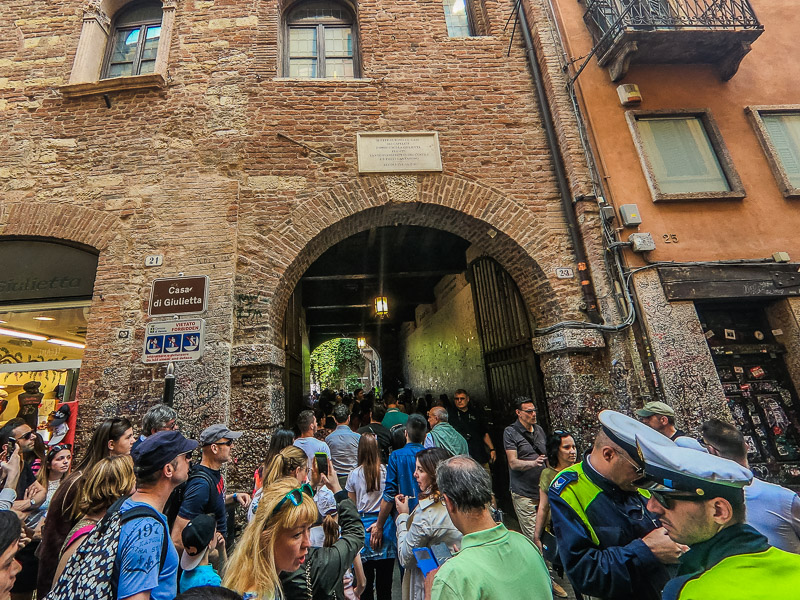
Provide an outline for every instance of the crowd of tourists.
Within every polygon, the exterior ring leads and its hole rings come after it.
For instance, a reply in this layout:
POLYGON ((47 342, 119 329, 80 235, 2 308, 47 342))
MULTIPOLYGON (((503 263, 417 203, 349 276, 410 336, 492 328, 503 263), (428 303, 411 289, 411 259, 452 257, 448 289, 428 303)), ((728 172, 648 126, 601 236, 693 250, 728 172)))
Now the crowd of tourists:
POLYGON ((158 403, 144 415, 139 433, 127 418, 110 418, 99 424, 75 465, 70 444, 44 445, 24 419, 12 419, 0 428, 0 600, 183 599, 391 600, 397 582, 404 600, 493 600, 566 598, 570 586, 576 598, 635 600, 793 598, 800 587, 800 500, 794 491, 752 477, 745 440, 735 426, 713 418, 702 425, 699 440, 676 428, 674 409, 661 402, 647 402, 634 418, 608 409, 599 413, 593 442, 579 461, 578 436, 560 429, 548 434, 538 422, 536 404, 526 396, 515 399, 516 420, 504 429, 501 442, 514 516, 499 509, 491 478, 499 474, 498 453, 484 414, 463 389, 436 399, 387 394, 380 400, 360 390, 353 395, 325 392, 297 416, 292 428, 272 432, 250 488, 231 491, 223 475, 243 434, 216 423, 189 440, 178 429, 175 409, 158 403))

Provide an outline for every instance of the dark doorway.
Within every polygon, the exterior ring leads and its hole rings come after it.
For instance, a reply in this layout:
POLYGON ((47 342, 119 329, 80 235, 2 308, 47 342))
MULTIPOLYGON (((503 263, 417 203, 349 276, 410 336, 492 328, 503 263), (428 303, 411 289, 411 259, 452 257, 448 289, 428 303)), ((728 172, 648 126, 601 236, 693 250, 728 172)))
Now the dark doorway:
POLYGON ((737 426, 744 435, 748 450, 748 459, 757 477, 795 485, 800 484, 800 405, 784 360, 785 348, 775 337, 767 318, 764 304, 741 301, 734 303, 697 303, 697 310, 731 413, 737 426))

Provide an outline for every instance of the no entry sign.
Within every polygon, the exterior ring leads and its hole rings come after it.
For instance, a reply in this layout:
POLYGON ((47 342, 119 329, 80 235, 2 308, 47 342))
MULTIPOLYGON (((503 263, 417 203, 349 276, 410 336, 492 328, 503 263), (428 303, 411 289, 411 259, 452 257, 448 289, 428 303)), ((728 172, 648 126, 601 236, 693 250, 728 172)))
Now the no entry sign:
POLYGON ((197 360, 202 356, 204 348, 205 323, 203 319, 184 320, 153 322, 148 324, 145 333, 142 362, 148 364, 166 362, 189 361, 197 360))
POLYGON ((193 277, 182 277, 159 279, 154 280, 152 285, 150 303, 148 309, 148 316, 161 316, 195 314, 205 313, 207 306, 208 276, 195 276, 193 277))

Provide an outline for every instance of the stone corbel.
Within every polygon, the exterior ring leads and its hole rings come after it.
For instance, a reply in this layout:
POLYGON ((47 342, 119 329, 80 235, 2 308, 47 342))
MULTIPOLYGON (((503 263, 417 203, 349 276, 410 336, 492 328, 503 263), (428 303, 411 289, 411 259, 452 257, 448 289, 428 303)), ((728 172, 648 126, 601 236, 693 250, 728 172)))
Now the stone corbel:
POLYGON ((635 41, 627 41, 614 48, 605 55, 599 62, 600 66, 607 67, 612 81, 616 82, 623 78, 627 73, 631 59, 638 50, 638 43, 635 41))
POLYGON ((721 60, 717 67, 720 78, 724 81, 730 80, 736 73, 742 60, 751 50, 751 42, 740 42, 721 60))

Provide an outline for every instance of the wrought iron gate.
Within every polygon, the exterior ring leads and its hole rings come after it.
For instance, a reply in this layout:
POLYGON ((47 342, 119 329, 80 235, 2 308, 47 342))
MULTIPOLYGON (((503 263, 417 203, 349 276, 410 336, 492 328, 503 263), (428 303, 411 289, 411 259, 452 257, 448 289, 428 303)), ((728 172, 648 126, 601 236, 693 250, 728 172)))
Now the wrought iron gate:
POLYGON ((493 421, 505 427, 516 419, 513 403, 517 396, 529 396, 536 405, 540 424, 547 429, 548 419, 537 361, 532 346, 532 330, 527 309, 515 282, 500 264, 490 257, 482 257, 470 263, 469 270, 477 323, 486 373, 487 384, 493 421))

